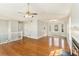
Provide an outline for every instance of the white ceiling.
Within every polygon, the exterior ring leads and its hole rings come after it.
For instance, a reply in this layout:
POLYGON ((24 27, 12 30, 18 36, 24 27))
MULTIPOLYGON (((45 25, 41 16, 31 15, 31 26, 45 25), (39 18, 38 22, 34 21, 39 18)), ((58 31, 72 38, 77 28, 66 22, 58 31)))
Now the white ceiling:
MULTIPOLYGON (((56 19, 54 18, 58 19, 63 17, 67 17, 65 16, 69 15, 71 8, 71 4, 63 3, 59 4, 61 3, 31 3, 30 5, 30 9, 33 13, 34 12, 38 13, 38 15, 34 17, 38 17, 38 19, 42 19, 40 18, 47 19, 56 19)), ((27 3, 10 3, 6 4, 7 3, 4 4, 0 4, 0 19, 11 20, 24 20, 25 18, 24 19, 23 14, 18 13, 20 12, 24 12, 23 13, 27 11, 27 3)))

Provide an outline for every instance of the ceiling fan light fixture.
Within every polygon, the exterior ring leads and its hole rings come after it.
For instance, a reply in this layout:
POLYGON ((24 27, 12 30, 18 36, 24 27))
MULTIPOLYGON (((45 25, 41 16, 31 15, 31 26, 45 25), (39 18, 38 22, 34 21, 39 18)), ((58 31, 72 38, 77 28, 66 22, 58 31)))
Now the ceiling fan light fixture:
POLYGON ((28 10, 27 8, 28 11, 24 13, 18 12, 22 14, 23 14, 24 18, 31 18, 32 16, 32 19, 35 15, 39 15, 37 13, 30 11, 30 3, 27 3, 27 6, 28 10))
POLYGON ((30 17, 28 18, 33 17, 33 15, 27 14, 23 17, 27 18, 30 17))
POLYGON ((55 19, 54 20, 50 20, 48 21, 56 22, 58 20, 55 19))
POLYGON ((26 17, 24 18, 30 17, 30 16, 26 14, 24 17, 26 17))

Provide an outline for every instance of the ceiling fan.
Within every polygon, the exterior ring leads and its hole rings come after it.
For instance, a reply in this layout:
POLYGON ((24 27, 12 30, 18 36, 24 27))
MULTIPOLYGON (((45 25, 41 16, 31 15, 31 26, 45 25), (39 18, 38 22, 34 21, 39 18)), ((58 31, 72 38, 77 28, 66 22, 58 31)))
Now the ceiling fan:
MULTIPOLYGON (((31 12, 30 9, 30 3, 27 3, 27 10, 24 15, 25 18, 30 17, 35 17, 33 16, 38 14, 37 13, 31 12)), ((18 12, 22 14, 24 13, 20 12, 18 12)))

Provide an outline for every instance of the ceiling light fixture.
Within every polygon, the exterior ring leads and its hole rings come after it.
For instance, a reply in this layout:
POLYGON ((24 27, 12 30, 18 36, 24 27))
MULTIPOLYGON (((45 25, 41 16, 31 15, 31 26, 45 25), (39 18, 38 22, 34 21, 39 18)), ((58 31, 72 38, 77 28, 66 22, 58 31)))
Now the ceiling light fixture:
POLYGON ((32 12, 31 13, 30 8, 31 10, 30 5, 31 7, 30 3, 27 3, 27 11, 24 13, 20 12, 18 13, 24 14, 24 17, 26 18, 30 17, 28 18, 33 17, 35 17, 33 16, 38 14, 36 13, 32 12))
POLYGON ((36 13, 34 13, 30 11, 30 3, 27 3, 27 6, 28 10, 25 14, 25 17, 35 17, 33 16, 38 14, 36 13))

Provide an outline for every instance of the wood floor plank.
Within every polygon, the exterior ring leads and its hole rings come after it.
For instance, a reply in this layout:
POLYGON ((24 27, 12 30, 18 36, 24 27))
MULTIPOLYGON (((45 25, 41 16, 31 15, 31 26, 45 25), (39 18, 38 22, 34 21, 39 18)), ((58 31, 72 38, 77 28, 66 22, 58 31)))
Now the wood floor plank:
MULTIPOLYGON (((6 56, 4 55, 9 56, 48 56, 49 55, 51 50, 59 49, 61 47, 56 47, 52 45, 51 49, 49 46, 48 39, 48 37, 44 37, 39 39, 33 39, 25 37, 21 40, 20 40, 12 42, 5 44, 0 45, 0 55, 2 56, 6 56)), ((66 40, 64 46, 65 44, 65 49, 63 49, 69 51, 69 48, 67 44, 67 41, 66 40)))

